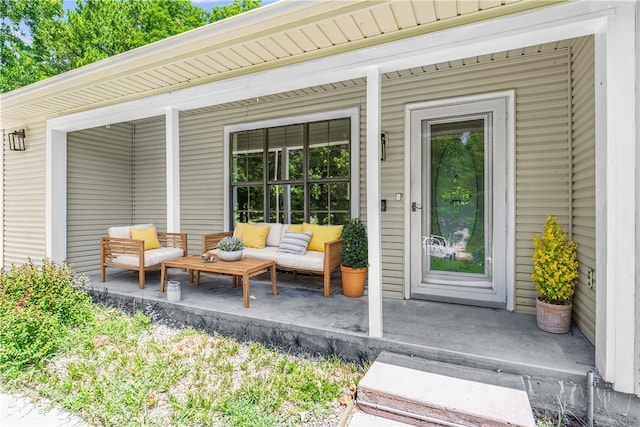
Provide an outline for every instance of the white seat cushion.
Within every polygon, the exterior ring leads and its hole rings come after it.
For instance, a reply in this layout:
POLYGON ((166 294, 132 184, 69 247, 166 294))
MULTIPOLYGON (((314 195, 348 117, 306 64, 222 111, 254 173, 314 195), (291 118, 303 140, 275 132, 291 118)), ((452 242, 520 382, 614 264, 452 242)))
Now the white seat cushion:
POLYGON ((324 267, 324 253, 315 251, 307 251, 305 255, 285 253, 277 253, 276 263, 282 267, 294 269, 317 271, 322 272, 324 267))
MULTIPOLYGON (((183 250, 179 248, 168 247, 164 248, 154 249, 145 251, 145 262, 144 266, 147 267, 158 264, 167 260, 184 256, 183 250)), ((113 262, 119 264, 133 266, 139 266, 139 260, 137 256, 133 255, 121 255, 116 257, 113 262)))
POLYGON ((277 251, 277 247, 268 246, 260 249, 254 248, 243 248, 243 257, 262 259, 271 260, 276 260, 276 256, 278 255, 277 251))

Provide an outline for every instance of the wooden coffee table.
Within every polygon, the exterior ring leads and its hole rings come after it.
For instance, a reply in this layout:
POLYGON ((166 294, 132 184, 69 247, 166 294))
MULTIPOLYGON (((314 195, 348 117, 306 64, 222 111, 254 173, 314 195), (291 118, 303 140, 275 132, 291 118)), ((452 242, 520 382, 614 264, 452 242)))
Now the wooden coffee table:
POLYGON ((277 296, 276 266, 275 261, 249 258, 244 258, 240 260, 231 262, 221 261, 216 257, 215 262, 207 263, 203 261, 201 256, 187 256, 162 262, 161 273, 161 282, 160 291, 164 293, 167 268, 175 268, 188 269, 190 282, 193 282, 193 273, 196 272, 196 285, 199 285, 200 272, 207 272, 228 275, 232 276, 232 284, 235 286, 239 278, 242 277, 242 281, 244 304, 244 308, 249 308, 249 278, 258 275, 270 270, 271 274, 272 290, 272 295, 277 296))

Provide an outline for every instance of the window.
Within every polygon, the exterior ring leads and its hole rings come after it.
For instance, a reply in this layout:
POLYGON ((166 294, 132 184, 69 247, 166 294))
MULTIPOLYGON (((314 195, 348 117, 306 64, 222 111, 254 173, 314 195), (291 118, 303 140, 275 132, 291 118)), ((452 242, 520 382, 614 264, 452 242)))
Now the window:
POLYGON ((351 118, 334 119, 230 132, 230 179, 233 222, 276 222, 287 223, 316 222, 320 224, 343 224, 350 220, 351 214, 351 118))

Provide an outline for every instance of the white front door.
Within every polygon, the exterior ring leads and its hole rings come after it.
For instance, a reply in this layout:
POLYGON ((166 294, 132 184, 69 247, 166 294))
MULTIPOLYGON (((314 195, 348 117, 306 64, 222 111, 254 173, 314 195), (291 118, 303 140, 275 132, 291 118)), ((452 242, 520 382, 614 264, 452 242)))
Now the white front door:
POLYGON ((489 306, 505 307, 507 299, 508 187, 507 139, 509 96, 503 94, 495 97, 473 98, 433 102, 410 107, 410 182, 411 210, 410 215, 411 231, 411 297, 489 306))

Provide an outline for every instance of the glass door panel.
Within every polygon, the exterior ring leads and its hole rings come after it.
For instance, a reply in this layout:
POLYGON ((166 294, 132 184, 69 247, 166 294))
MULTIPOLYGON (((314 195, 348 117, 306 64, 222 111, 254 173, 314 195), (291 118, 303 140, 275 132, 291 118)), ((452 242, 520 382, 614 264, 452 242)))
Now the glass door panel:
POLYGON ((432 121, 424 120, 422 126, 427 146, 423 179, 427 181, 425 199, 429 201, 425 210, 423 242, 424 259, 423 268, 423 279, 428 280, 430 274, 441 274, 450 276, 454 273, 488 275, 486 260, 488 248, 486 201, 488 195, 486 189, 487 181, 485 172, 487 163, 485 138, 487 127, 487 118, 481 117, 461 120, 432 121))

